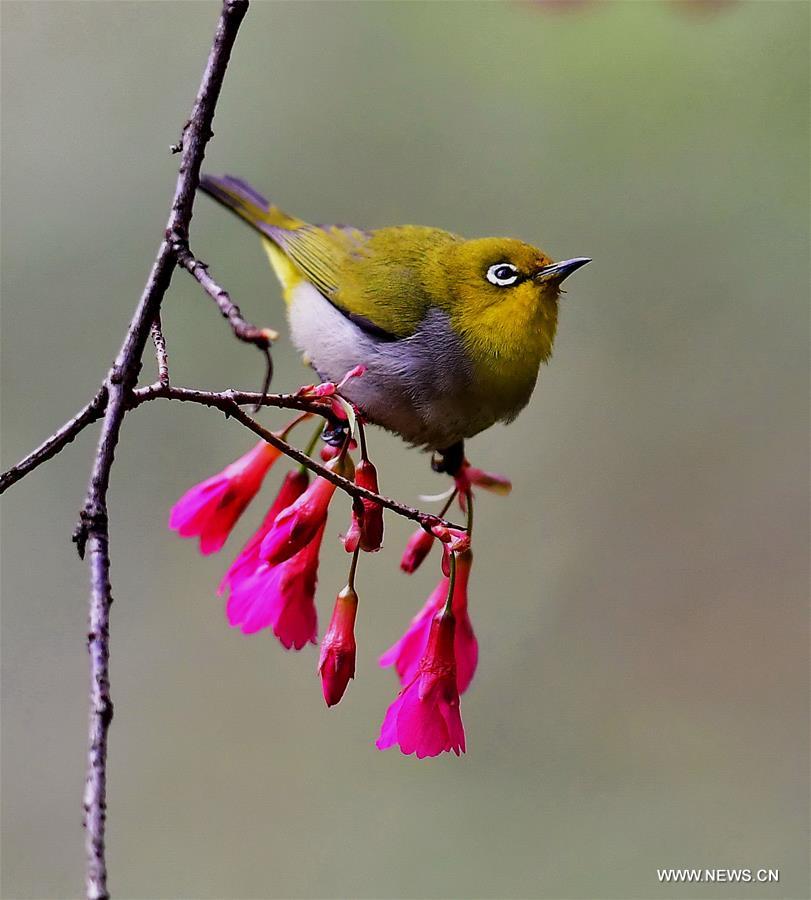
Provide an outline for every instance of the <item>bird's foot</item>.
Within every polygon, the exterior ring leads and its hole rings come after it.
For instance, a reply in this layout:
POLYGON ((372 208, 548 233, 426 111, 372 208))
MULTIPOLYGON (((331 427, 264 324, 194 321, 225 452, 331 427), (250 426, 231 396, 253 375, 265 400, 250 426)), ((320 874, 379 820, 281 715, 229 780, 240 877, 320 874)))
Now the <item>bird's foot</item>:
POLYGON ((336 422, 331 422, 326 425, 321 435, 323 442, 329 446, 337 448, 343 447, 347 439, 349 432, 349 422, 341 420, 336 422))
POLYGON ((455 479, 465 466, 464 441, 459 441, 450 447, 444 450, 434 451, 431 461, 431 467, 435 472, 447 474, 455 479))

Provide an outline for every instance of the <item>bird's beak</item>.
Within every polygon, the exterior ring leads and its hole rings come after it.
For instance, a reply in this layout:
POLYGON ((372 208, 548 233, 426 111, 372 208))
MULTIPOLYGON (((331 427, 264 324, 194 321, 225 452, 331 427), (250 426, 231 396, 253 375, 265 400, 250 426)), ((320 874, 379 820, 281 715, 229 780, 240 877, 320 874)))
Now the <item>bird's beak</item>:
POLYGON ((538 270, 534 276, 535 280, 542 283, 551 282, 561 283, 566 278, 578 269, 591 262, 591 258, 574 258, 545 266, 538 270))

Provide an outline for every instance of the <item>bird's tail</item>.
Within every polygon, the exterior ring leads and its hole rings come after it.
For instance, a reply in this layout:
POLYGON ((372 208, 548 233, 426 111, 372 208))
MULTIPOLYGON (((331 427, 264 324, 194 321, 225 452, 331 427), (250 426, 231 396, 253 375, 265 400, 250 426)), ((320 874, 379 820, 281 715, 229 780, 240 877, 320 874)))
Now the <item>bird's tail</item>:
POLYGON ((294 230, 305 224, 302 220, 290 216, 269 202, 246 182, 233 176, 213 176, 203 174, 200 180, 200 189, 234 213, 266 237, 273 238, 266 226, 294 230))

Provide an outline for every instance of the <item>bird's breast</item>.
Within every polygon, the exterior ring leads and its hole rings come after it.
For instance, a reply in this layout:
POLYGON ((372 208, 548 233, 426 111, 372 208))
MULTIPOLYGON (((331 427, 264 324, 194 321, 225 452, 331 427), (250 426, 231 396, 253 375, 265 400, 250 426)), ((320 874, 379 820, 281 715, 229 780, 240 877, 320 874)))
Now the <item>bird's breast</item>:
POLYGON ((322 378, 336 382, 357 365, 366 366, 366 373, 348 382, 342 392, 365 413, 369 420, 399 434, 410 443, 432 449, 444 449, 485 429, 499 420, 513 418, 528 399, 533 384, 522 396, 517 408, 515 397, 502 397, 485 387, 475 371, 462 341, 451 327, 447 313, 431 307, 412 336, 395 340, 384 340, 358 326, 334 306, 310 284, 303 282, 291 289, 288 313, 293 341, 322 378))

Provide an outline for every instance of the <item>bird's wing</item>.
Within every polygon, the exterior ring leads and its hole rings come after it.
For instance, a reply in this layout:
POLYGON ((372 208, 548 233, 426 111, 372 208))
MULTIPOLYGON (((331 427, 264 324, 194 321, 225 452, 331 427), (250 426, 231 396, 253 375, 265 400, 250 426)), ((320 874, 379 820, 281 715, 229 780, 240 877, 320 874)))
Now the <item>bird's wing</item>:
MULTIPOLYGON (((374 330, 374 322, 368 322, 361 316, 353 317, 352 310, 337 300, 338 289, 343 280, 342 272, 368 239, 370 233, 348 226, 318 226, 289 215, 271 203, 248 183, 233 176, 213 176, 205 174, 201 177, 200 188, 247 223, 264 237, 272 264, 285 289, 285 296, 301 277, 310 283, 343 313, 357 319, 357 323, 368 330, 374 330)), ((380 329, 380 337, 387 336, 386 330, 380 329)))
POLYGON ((411 332, 396 328, 397 321, 387 314, 387 298, 385 290, 377 294, 377 303, 364 305, 358 302, 361 294, 357 285, 363 283, 363 277, 358 279, 358 268, 367 257, 367 247, 372 234, 350 226, 336 225, 306 225, 295 230, 271 226, 265 231, 307 282, 314 286, 336 309, 368 335, 382 341, 393 341, 411 332))
POLYGON ((289 215, 272 204, 248 183, 234 176, 212 176, 204 173, 200 179, 199 188, 205 193, 230 210, 258 231, 263 232, 267 226, 276 226, 284 228, 296 228, 307 224, 301 220, 289 215))
POLYGON ((304 278, 343 314, 367 332, 383 340, 392 340, 413 334, 430 306, 436 301, 427 288, 424 273, 426 260, 443 242, 459 240, 455 236, 441 230, 416 226, 389 227, 368 231, 345 225, 313 225, 284 213, 244 181, 230 176, 215 177, 203 175, 200 188, 234 212, 266 238, 271 262, 288 295, 298 277, 304 278))
POLYGON ((335 302, 345 271, 355 257, 362 253, 369 236, 367 232, 344 226, 325 226, 305 224, 294 229, 270 225, 263 230, 286 255, 306 279, 328 299, 335 302))

